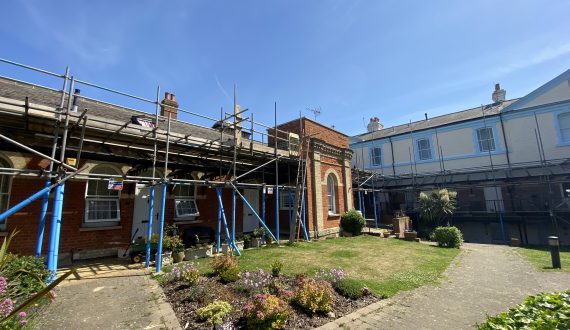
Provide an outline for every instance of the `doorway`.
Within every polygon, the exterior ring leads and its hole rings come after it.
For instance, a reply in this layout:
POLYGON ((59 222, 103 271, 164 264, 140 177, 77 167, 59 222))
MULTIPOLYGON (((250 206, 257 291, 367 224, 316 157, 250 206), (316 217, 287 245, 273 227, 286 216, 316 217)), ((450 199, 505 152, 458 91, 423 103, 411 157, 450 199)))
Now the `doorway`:
MULTIPOLYGON (((150 188, 147 184, 137 183, 135 190, 135 198, 133 216, 132 232, 131 235, 136 234, 134 238, 137 239, 146 237, 148 229, 148 223, 150 202, 149 198, 150 188)), ((160 186, 155 186, 153 220, 153 233, 158 233, 159 225, 158 221, 162 198, 162 191, 160 186)))
MULTIPOLYGON (((250 208, 245 205, 243 207, 243 232, 251 232, 259 227, 259 222, 257 217, 253 213, 250 208)), ((255 189, 244 189, 243 195, 247 200, 256 212, 259 214, 259 206, 260 200, 259 195, 259 191, 255 189)))

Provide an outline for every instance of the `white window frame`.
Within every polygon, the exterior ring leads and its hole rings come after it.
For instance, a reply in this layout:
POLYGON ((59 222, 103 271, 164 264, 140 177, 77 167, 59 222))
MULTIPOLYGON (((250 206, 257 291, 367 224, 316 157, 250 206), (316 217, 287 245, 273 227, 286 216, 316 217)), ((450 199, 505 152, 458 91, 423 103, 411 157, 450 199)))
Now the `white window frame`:
POLYGON ((476 129, 476 135, 478 144, 478 148, 480 152, 492 152, 496 151, 497 148, 496 144, 494 131, 492 127, 482 127, 476 129), (485 130, 490 134, 490 138, 484 139, 481 136, 481 132, 483 131, 485 130), (488 144, 490 140, 491 142, 490 148, 485 148, 483 143, 487 141, 488 144))
MULTIPOLYGON (((118 190, 116 195, 89 195, 89 184, 108 185, 108 180, 98 179, 96 180, 88 180, 86 186, 85 200, 84 223, 87 224, 114 223, 120 223, 120 216, 121 212, 120 205, 120 196, 121 192, 118 190), (90 218, 90 213, 97 211, 90 208, 90 202, 114 202, 116 209, 116 217, 112 218, 106 218, 98 219, 90 218)), ((119 175, 120 173, 110 166, 102 165, 97 165, 90 173, 98 174, 119 175)), ((111 208, 106 211, 113 213, 111 208)))
POLYGON ((380 147, 374 147, 370 148, 370 163, 372 167, 377 167, 382 165, 382 148, 380 147), (377 155, 376 153, 377 151, 377 155))
POLYGON ((337 213, 336 198, 336 180, 335 176, 331 173, 329 173, 327 177, 327 194, 328 210, 328 214, 331 215, 336 215, 337 213))
POLYGON ((570 143, 570 112, 562 112, 564 113, 560 113, 556 116, 558 129, 558 133, 560 137, 560 142, 566 144, 566 143, 570 143), (561 124, 563 123, 562 119, 564 119, 562 117, 568 121, 568 127, 565 127, 561 124))
POLYGON ((174 204, 175 216, 174 220, 190 220, 194 219, 200 215, 197 203, 196 202, 197 186, 194 184, 187 185, 189 184, 178 184, 175 191, 174 198, 174 204), (178 206, 181 202, 192 203, 193 207, 196 211, 196 213, 180 213, 178 206), (190 186, 194 194, 188 195, 179 195, 180 189, 176 189, 182 186, 190 186))
MULTIPOLYGON (((0 213, 4 212, 9 208, 10 204, 10 196, 12 185, 12 176, 8 175, 0 175, 0 213), (7 185, 6 184, 7 190, 2 192, 2 186, 3 188, 5 180, 9 181, 7 185), (5 200, 5 207, 2 206, 5 200)), ((4 219, 0 224, 0 231, 6 231, 7 227, 7 223, 8 219, 4 219)), ((0 157, 0 167, 11 167, 9 163, 0 157)))
POLYGON ((431 142, 429 138, 420 138, 416 140, 417 152, 419 160, 429 160, 433 159, 433 157, 431 147, 431 142), (427 148, 422 148, 421 142, 422 143, 423 142, 427 143, 427 148), (423 155, 423 153, 426 153, 427 151, 427 155, 423 155))

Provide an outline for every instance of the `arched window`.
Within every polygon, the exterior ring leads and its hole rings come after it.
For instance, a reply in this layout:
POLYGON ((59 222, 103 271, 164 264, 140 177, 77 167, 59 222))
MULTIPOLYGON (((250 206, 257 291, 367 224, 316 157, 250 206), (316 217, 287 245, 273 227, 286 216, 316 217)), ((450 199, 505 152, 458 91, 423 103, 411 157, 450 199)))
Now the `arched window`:
MULTIPOLYGON (((0 214, 8 209, 9 199, 12 180, 11 175, 0 175, 0 214)), ((11 168, 10 164, 6 161, 0 157, 0 168, 11 168)), ((2 220, 4 221, 0 221, 0 230, 6 230, 6 220, 2 220)))
POLYGON ((120 191, 114 189, 113 185, 109 184, 109 179, 113 176, 120 175, 120 173, 111 167, 103 165, 98 165, 89 173, 94 174, 98 174, 101 176, 95 176, 88 181, 86 198, 85 221, 86 224, 101 224, 106 223, 115 225, 120 222, 120 191), (105 175, 109 175, 107 178, 105 175))
POLYGON ((335 214, 337 213, 336 202, 336 181, 335 176, 331 173, 330 173, 327 178, 327 188, 328 206, 328 210, 329 214, 335 214))
MULTIPOLYGON (((175 213, 176 215, 175 220, 186 220, 189 218, 191 219, 195 217, 199 216, 199 213, 196 201, 196 185, 188 183, 178 183, 175 188, 175 213)), ((193 179, 191 175, 188 175, 183 178, 189 180, 193 179)))

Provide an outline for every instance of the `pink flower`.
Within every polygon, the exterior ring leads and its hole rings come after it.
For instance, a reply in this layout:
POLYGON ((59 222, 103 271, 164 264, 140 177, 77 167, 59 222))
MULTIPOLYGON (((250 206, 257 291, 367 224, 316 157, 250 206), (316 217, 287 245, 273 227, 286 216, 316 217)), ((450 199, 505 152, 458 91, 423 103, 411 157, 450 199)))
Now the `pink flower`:
POLYGON ((6 316, 12 312, 13 308, 13 303, 11 299, 7 298, 1 303, 0 304, 0 315, 5 316, 6 316))
POLYGON ((8 285, 7 281, 5 277, 0 276, 0 295, 5 293, 7 291, 8 285))
POLYGON ((25 318, 27 316, 26 312, 23 311, 21 312, 17 315, 21 318, 25 318))
POLYGON ((28 322, 28 320, 24 320, 26 319, 18 321, 21 323, 19 324, 26 325, 28 322))

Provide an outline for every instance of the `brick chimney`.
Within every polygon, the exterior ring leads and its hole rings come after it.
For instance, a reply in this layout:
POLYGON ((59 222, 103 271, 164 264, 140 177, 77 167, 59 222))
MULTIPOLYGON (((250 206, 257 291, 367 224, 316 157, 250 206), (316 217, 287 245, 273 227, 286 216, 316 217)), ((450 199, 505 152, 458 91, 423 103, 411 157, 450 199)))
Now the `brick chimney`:
POLYGON ((164 99, 161 104, 161 110, 160 115, 164 117, 168 117, 170 113, 171 115, 171 119, 177 119, 177 116, 179 104, 176 102, 175 95, 169 92, 165 92, 165 96, 164 99))

